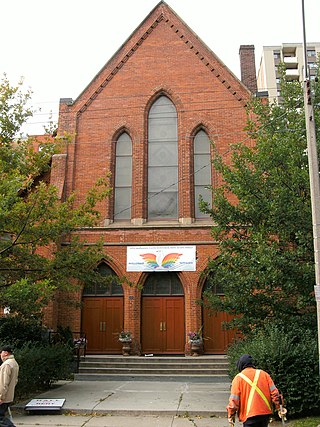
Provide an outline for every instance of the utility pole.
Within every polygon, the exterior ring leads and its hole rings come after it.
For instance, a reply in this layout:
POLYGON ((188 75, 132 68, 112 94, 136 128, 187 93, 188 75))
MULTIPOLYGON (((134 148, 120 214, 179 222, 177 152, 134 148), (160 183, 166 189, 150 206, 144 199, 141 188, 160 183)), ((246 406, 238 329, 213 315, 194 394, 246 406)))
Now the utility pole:
POLYGON ((304 0, 302 0, 303 34, 304 69, 304 102, 306 126, 307 145, 309 172, 310 188, 312 215, 314 251, 315 269, 315 284, 314 289, 317 308, 318 338, 319 364, 319 370, 320 368, 320 187, 319 174, 318 157, 316 139, 315 120, 312 99, 309 71, 307 61, 306 37, 305 22, 305 17, 304 0))

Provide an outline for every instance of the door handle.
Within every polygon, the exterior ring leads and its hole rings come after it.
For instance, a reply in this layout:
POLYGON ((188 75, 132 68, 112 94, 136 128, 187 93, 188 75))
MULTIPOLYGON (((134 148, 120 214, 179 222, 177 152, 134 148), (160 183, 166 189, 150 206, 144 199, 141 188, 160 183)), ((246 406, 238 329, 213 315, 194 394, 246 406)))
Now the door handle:
POLYGON ((166 322, 163 322, 163 331, 166 331, 166 322))
POLYGON ((160 331, 163 331, 163 322, 160 322, 160 331))
POLYGON ((99 322, 99 331, 101 332, 105 332, 106 330, 106 322, 99 322))

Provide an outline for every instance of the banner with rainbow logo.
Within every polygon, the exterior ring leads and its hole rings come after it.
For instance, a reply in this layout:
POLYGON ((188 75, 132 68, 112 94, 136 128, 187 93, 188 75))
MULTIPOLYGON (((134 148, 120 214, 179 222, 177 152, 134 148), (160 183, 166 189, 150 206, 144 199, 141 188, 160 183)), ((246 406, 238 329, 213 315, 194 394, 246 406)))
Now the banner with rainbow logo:
POLYGON ((127 271, 150 271, 154 272, 175 271, 196 271, 196 246, 132 246, 127 248, 127 271))

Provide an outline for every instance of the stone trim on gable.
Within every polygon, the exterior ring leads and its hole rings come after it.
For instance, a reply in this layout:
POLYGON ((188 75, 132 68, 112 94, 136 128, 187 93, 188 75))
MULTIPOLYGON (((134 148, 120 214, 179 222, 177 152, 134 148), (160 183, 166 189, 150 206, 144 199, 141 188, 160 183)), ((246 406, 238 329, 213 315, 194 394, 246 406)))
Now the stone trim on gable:
MULTIPOLYGON (((203 45, 202 42, 198 40, 192 41, 190 36, 186 35, 188 28, 185 28, 185 33, 182 32, 169 18, 164 16, 164 12, 162 12, 155 20, 131 48, 122 58, 99 86, 77 112, 77 117, 79 117, 90 105, 97 97, 119 71, 149 36, 158 25, 163 20, 181 40, 184 43, 190 48, 199 59, 228 90, 243 106, 246 106, 247 102, 243 95, 233 88, 233 86, 227 79, 226 75, 228 71, 224 69, 224 64, 220 64, 218 58, 215 58, 218 64, 219 65, 213 64, 213 60, 208 58, 211 55, 215 56, 204 44, 203 48, 204 50, 208 49, 209 52, 206 54, 202 52, 202 48, 197 46, 197 44, 203 45)), ((182 27, 187 26, 177 17, 182 27)), ((239 79, 239 84, 242 85, 242 84, 239 79)))

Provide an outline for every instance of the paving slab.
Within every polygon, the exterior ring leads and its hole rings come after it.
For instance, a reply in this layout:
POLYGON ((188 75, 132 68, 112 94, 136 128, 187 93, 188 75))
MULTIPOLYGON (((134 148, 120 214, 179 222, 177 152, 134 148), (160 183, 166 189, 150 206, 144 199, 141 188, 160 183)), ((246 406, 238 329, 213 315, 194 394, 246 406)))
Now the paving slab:
MULTIPOLYGON (((140 415, 192 415, 225 416, 226 412, 226 405, 228 400, 230 385, 226 383, 210 383, 171 381, 133 381, 124 380, 120 381, 70 381, 32 398, 40 399, 66 399, 62 409, 62 413, 87 414, 140 415)), ((15 408, 23 409, 27 402, 23 402, 15 408)))
MULTIPOLYGON (((129 415, 125 416, 108 414, 84 416, 85 415, 32 415, 14 414, 14 422, 16 426, 29 427, 78 427, 78 426, 85 427, 150 427, 229 427, 228 423, 226 418, 214 417, 204 417, 156 415, 137 415, 139 416, 129 415)), ((236 427, 240 427, 240 423, 236 423, 236 427)))
MULTIPOLYGON (((148 415, 129 415, 125 416, 108 414, 74 415, 69 414, 55 415, 36 415, 14 414, 14 422, 16 426, 27 427, 229 427, 226 417, 189 416, 148 415)), ((269 424, 269 427, 281 427, 281 422, 280 421, 269 424)), ((241 427, 243 424, 236 421, 235 427, 241 427)), ((290 427, 290 422, 285 426, 290 427)))

